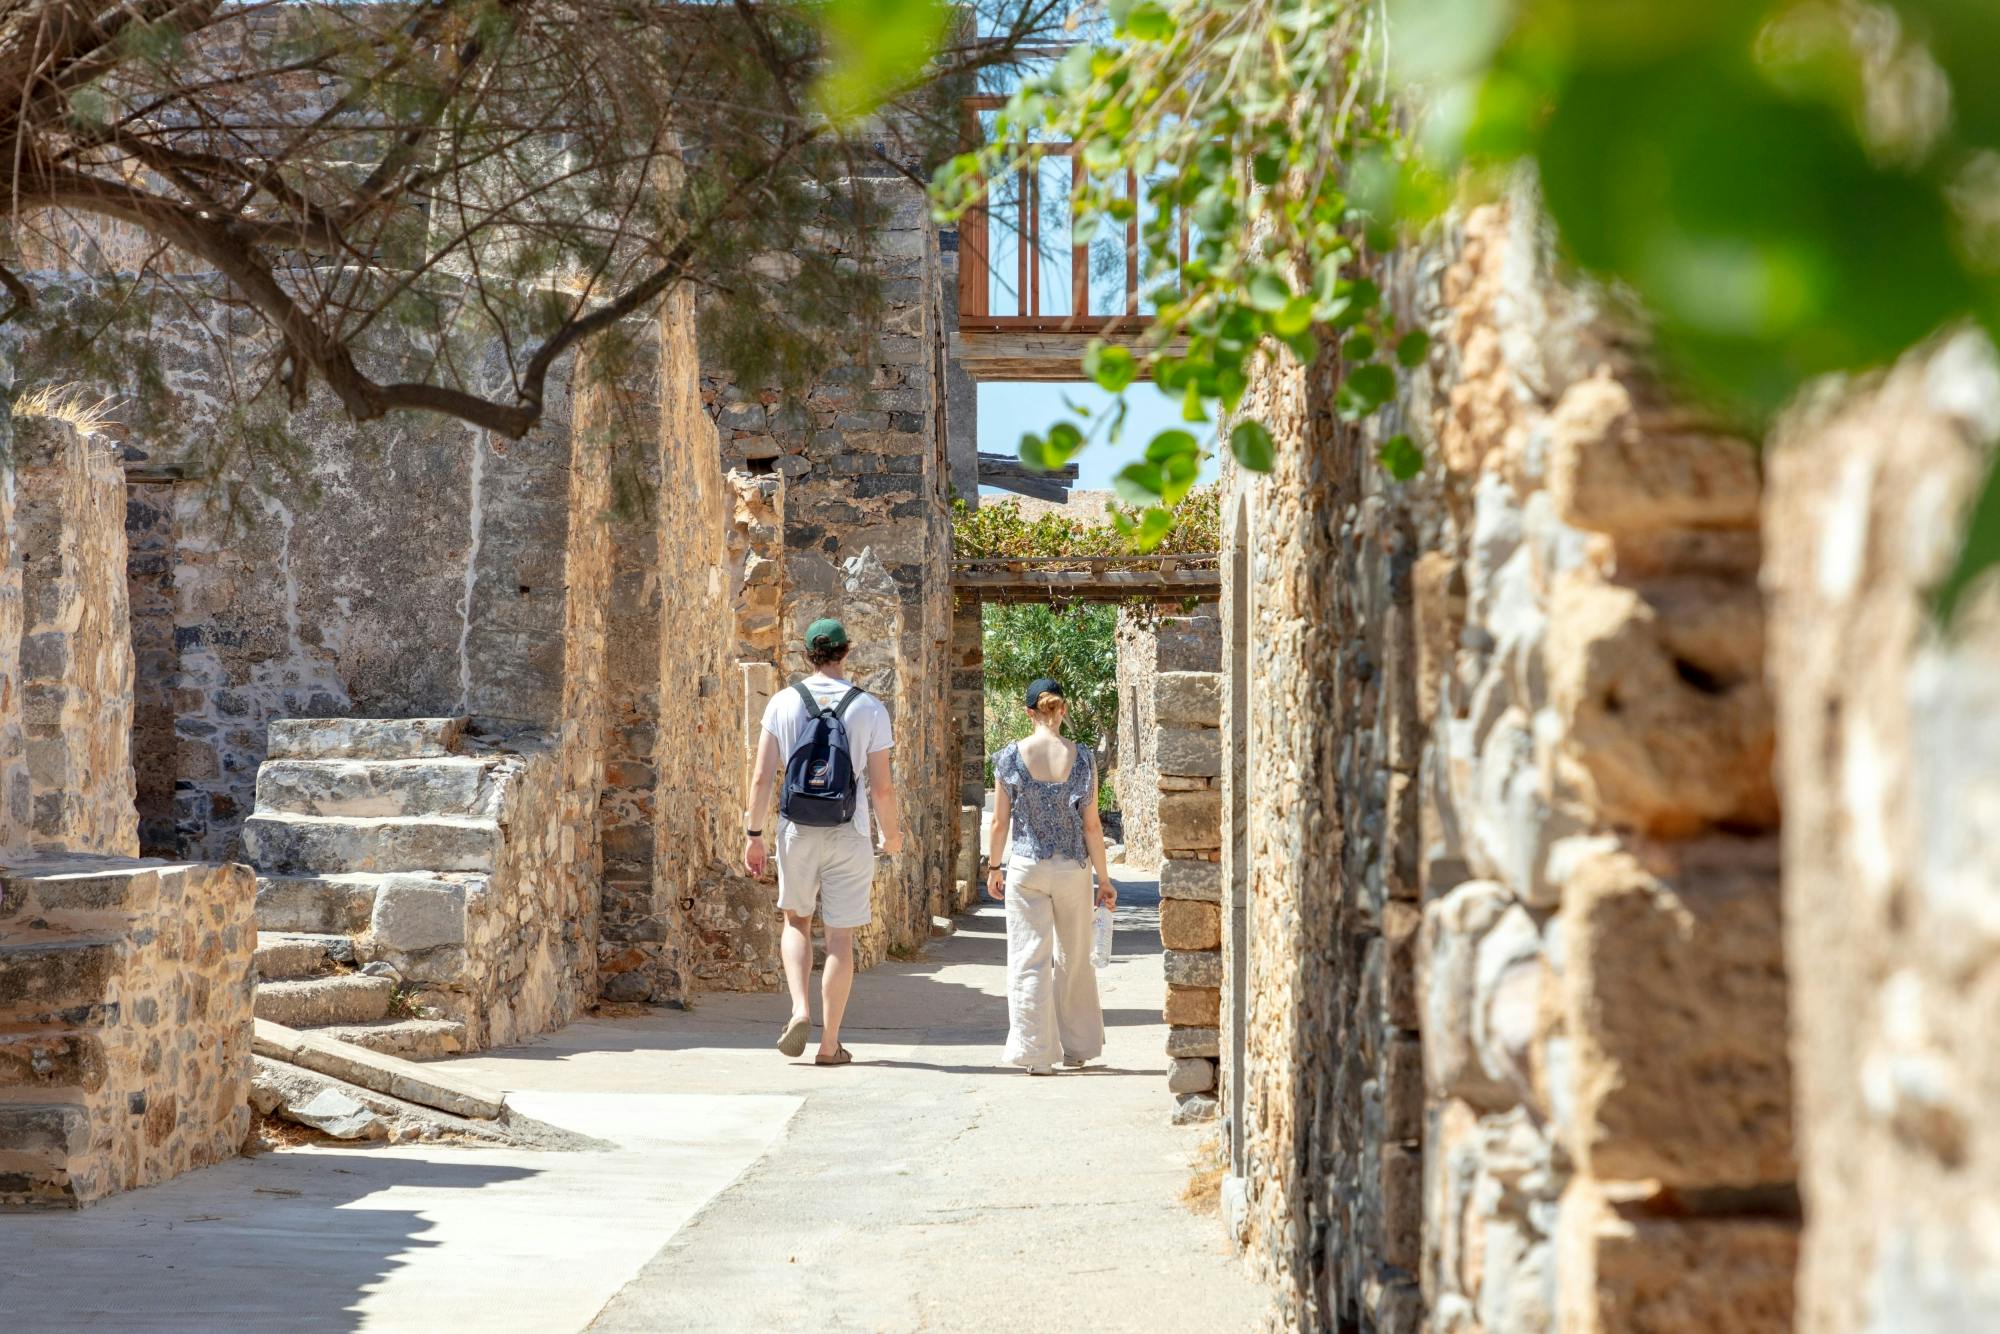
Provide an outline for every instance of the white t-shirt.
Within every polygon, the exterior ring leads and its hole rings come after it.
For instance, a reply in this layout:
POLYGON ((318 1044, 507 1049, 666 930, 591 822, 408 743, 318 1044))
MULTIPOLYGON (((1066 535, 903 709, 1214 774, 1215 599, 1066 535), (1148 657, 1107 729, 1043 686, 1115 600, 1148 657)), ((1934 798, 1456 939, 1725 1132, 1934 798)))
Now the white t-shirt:
MULTIPOLYGON (((864 832, 871 831, 867 757, 893 746, 891 719, 884 705, 865 691, 850 704, 843 718, 859 783, 854 822, 864 832)), ((780 778, 807 721, 807 712, 796 688, 788 686, 773 695, 764 712, 762 728, 778 740, 780 778)), ((852 683, 817 672, 802 682, 823 707, 836 707, 852 683)))

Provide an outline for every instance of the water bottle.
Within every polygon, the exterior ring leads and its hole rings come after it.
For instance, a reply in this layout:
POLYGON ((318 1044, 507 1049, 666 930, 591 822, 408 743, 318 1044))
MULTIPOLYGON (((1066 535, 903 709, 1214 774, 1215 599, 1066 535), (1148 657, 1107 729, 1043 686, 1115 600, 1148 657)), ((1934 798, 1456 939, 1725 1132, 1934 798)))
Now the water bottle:
POLYGON ((1114 916, 1111 908, 1100 905, 1094 911, 1094 936, 1091 961, 1095 968, 1103 969, 1111 959, 1112 951, 1114 916))

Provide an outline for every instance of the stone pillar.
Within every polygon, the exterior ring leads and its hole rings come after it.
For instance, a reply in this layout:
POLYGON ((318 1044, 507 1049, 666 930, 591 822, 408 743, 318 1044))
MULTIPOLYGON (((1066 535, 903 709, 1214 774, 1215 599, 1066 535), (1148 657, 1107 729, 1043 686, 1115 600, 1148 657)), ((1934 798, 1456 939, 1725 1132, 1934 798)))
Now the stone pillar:
POLYGON ((951 653, 952 686, 954 706, 953 721, 958 739, 958 800, 959 822, 952 911, 962 911, 981 894, 985 850, 980 845, 981 818, 985 796, 984 768, 986 757, 983 646, 983 604, 969 598, 958 601, 953 614, 951 653))
POLYGON ((1929 595, 1946 573, 2000 429, 2000 363, 1983 337, 1962 333, 1781 427, 1770 453, 1765 584, 1773 599, 1770 673, 1780 708, 1779 776, 1785 800, 1784 897, 1805 1230, 1799 1286, 1799 1328, 1823 1331, 2000 1329, 2000 1237, 1991 1221, 2000 1197, 2000 1128, 1991 1116, 2000 1082, 2000 1001, 1990 965, 2000 945, 2000 597, 1991 575, 1971 592, 1949 631, 1937 626, 1929 595))
POLYGON ((1221 923, 1221 675, 1219 623, 1213 614, 1161 618, 1148 638, 1156 654, 1149 680, 1153 698, 1149 712, 1155 728, 1151 746, 1158 790, 1158 836, 1160 847, 1160 930, 1166 954, 1169 1088, 1176 1098, 1176 1122, 1207 1120, 1217 1115, 1222 930, 1221 923))
POLYGON ((48 417, 17 419, 14 430, 15 514, 24 613, 20 657, 26 759, 32 794, 29 816, 32 842, 38 849, 134 855, 139 851, 132 760, 133 675, 126 573, 124 478, 110 442, 48 417))

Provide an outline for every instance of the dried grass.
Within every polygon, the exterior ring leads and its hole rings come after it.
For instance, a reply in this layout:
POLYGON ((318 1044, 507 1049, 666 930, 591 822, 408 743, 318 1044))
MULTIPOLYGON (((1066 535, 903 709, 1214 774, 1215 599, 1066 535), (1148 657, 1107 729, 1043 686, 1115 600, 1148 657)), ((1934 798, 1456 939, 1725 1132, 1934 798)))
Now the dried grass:
POLYGON ((99 435, 114 423, 110 413, 116 406, 115 400, 107 395, 92 401, 77 384, 43 386, 21 396, 13 402, 11 410, 15 417, 42 418, 65 423, 84 435, 99 435))
POLYGON ((1226 1172, 1226 1163, 1219 1134, 1213 1132, 1203 1137, 1195 1146, 1190 1156, 1191 1171, 1189 1180, 1181 1193, 1181 1202, 1192 1214, 1213 1215, 1219 1212, 1220 1187, 1226 1172))

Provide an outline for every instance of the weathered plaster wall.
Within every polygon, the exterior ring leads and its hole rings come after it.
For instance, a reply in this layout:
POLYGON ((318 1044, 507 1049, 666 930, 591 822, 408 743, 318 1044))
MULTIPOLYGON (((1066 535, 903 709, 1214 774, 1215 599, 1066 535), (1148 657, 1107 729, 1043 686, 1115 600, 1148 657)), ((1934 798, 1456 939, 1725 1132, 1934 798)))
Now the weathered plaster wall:
POLYGON ((113 1192, 149 1185, 235 1155, 248 1134, 254 885, 241 866, 208 866, 54 854, 0 862, 0 1204, 75 1208, 113 1192))
POLYGON ((1992 1220, 2000 1189, 1991 1108, 2000 1103, 2000 1061, 1993 1042, 2000 1005, 1992 967, 2000 871, 1993 835, 2000 796, 2000 605, 1989 582, 1948 635, 1936 628, 1926 594, 1950 564, 1966 509, 2000 429, 2000 368, 1984 339, 1963 334, 1910 357, 1892 372, 1788 423, 1773 443, 1765 518, 1772 633, 1770 672, 1780 705, 1780 779, 1785 801, 1784 885, 1805 1234, 1799 1285, 1799 1328, 1820 1331, 1983 1329, 2000 1326, 2000 1234, 1992 1220))
POLYGON ((24 749, 29 787, 29 841, 37 850, 134 855, 138 850, 132 762, 133 657, 127 604, 124 482, 112 442, 51 418, 27 417, 14 421, 11 462, 14 470, 13 553, 19 564, 22 617, 18 646, 24 749))
POLYGON ((0 852, 25 848, 29 837, 32 803, 22 719, 22 687, 19 649, 23 619, 20 561, 15 523, 18 481, 12 465, 15 422, 10 414, 0 414, 0 852))
POLYGON ((785 491, 780 480, 721 471, 715 428, 703 408, 691 311, 662 344, 661 474, 674 480, 672 497, 662 493, 657 544, 662 596, 659 672, 661 707, 657 767, 654 894, 674 926, 655 997, 686 999, 696 987, 768 987, 775 954, 774 897, 736 866, 741 844, 742 660, 768 654, 775 645, 777 601, 785 578, 779 525, 785 491))
POLYGON ((1159 646, 1154 622, 1129 608, 1119 608, 1115 632, 1118 755, 1112 776, 1120 815, 1125 864, 1150 869, 1160 864, 1159 775, 1155 762, 1157 731, 1154 718, 1155 684, 1159 646))
POLYGON ((1243 844, 1225 848, 1224 881, 1246 889, 1242 986, 1225 985, 1226 1022, 1242 1013, 1246 1104, 1234 1210, 1244 1244, 1304 1326, 1455 1330, 1782 1329, 1788 1323, 1794 1235, 1784 972, 1778 925, 1771 713, 1764 685, 1754 453, 1673 405, 1647 381, 1625 333, 1551 271, 1531 195, 1522 190, 1381 275, 1399 311, 1435 334, 1434 357, 1400 402, 1364 431, 1337 423, 1327 367, 1287 367, 1257 385, 1252 403, 1281 427, 1278 467, 1263 480, 1232 476, 1230 608, 1245 617, 1247 696, 1230 727, 1246 731, 1243 844), (1412 430, 1431 460, 1420 479, 1397 485, 1375 463, 1376 432, 1412 430))
MULTIPOLYGON (((553 382, 547 426, 516 442, 439 417, 403 414, 360 429, 322 393, 282 424, 291 449, 252 458, 219 385, 235 373, 225 317, 179 306, 160 318, 152 339, 163 381, 103 386, 134 403, 124 445, 125 465, 150 483, 146 502, 171 500, 170 510, 147 526, 170 546, 143 554, 167 564, 155 587, 172 601, 172 656, 149 650, 148 664, 168 669, 164 689, 176 721, 171 770, 178 855, 235 856, 241 822, 252 808, 266 724, 271 717, 472 715, 501 727, 552 727, 562 706, 570 451, 566 384, 553 382)), ((42 342, 1 341, 17 392, 74 379, 74 368, 42 342)), ((150 674, 140 692, 160 687, 150 674)))
POLYGON ((953 610, 949 668, 957 751, 957 797, 959 826, 951 911, 957 911, 973 901, 981 890, 985 853, 979 835, 986 788, 984 770, 986 756, 983 639, 983 612, 981 603, 968 598, 957 601, 953 610))

